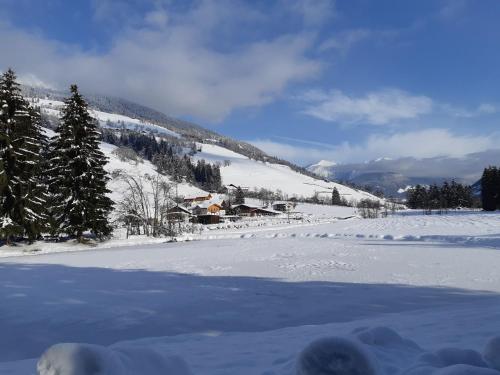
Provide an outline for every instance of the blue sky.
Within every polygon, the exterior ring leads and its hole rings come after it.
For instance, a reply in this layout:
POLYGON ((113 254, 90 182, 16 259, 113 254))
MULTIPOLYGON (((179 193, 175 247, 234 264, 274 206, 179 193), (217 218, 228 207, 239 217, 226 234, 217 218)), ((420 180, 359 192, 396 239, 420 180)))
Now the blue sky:
POLYGON ((458 156, 499 147, 500 88, 500 26, 497 19, 500 9, 499 1, 433 0, 406 1, 396 0, 278 0, 274 1, 202 0, 197 1, 143 0, 0 0, 0 35, 3 41, 0 69, 12 66, 26 83, 63 88, 76 81, 84 90, 123 97, 198 123, 222 133, 254 143, 270 153, 304 164, 324 159, 346 162, 356 162, 382 157, 430 157, 444 155, 458 156))

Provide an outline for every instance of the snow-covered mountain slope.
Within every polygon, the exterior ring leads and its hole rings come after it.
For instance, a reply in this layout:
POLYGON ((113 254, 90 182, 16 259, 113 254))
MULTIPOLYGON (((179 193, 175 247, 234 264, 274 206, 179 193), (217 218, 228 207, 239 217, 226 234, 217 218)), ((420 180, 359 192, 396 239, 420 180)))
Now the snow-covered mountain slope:
MULTIPOLYGON (((362 199, 379 199, 371 194, 336 183, 322 180, 319 176, 316 178, 299 168, 285 162, 281 163, 252 146, 207 131, 203 136, 194 138, 199 141, 197 144, 199 152, 194 155, 193 160, 204 160, 210 163, 218 163, 221 167, 222 184, 227 185, 233 185, 245 187, 253 191, 257 191, 263 188, 275 192, 280 191, 289 197, 308 198, 316 195, 321 199, 329 199, 333 187, 337 188, 342 198, 352 202, 356 202, 362 199)), ((174 137, 178 140, 192 142, 193 137, 192 133, 186 134, 182 128, 168 128, 163 124, 159 125, 138 116, 132 117, 123 114, 111 113, 96 109, 90 106, 91 113, 99 122, 103 128, 120 130, 124 129, 144 133, 148 133, 158 136, 174 137)), ((103 149, 113 165, 109 169, 124 169, 131 173, 154 173, 154 166, 147 162, 132 165, 128 162, 120 161, 112 152, 115 148, 108 144, 103 149)), ((31 97, 30 101, 41 109, 42 114, 57 119, 60 115, 60 111, 64 104, 60 99, 48 97, 31 97)), ((179 195, 191 195, 202 191, 190 185, 185 184, 179 191, 179 195)), ((329 167, 334 166, 330 162, 329 167)), ((117 186, 116 191, 120 190, 117 186)))
MULTIPOLYGON (((107 188, 111 190, 111 197, 115 202, 119 202, 121 198, 126 193, 127 187, 123 181, 113 176, 117 171, 121 171, 133 177, 143 177, 147 175, 155 176, 156 170, 155 166, 148 161, 142 159, 138 162, 123 160, 121 160, 114 151, 118 148, 116 146, 101 142, 100 148, 108 159, 108 164, 104 167, 112 177, 107 188)), ((178 183, 176 186, 176 193, 180 196, 198 196, 208 194, 205 191, 197 187, 187 183, 178 183)), ((147 191, 151 190, 150 187, 145 184, 145 190, 147 191)))
POLYGON ((320 176, 327 178, 332 178, 333 176, 332 172, 333 168, 338 164, 335 162, 326 160, 322 160, 317 163, 308 166, 308 170, 309 170, 315 173, 320 176))
MULTIPOLYGON (((140 132, 148 132, 154 134, 169 136, 178 138, 181 136, 173 131, 166 128, 141 119, 133 118, 128 116, 100 111, 95 109, 91 109, 90 112, 92 116, 98 120, 101 127, 115 129, 125 129, 140 132)), ((43 113, 56 117, 60 115, 60 111, 64 105, 64 103, 60 101, 48 99, 36 99, 35 105, 38 105, 43 113)))
POLYGON ((336 183, 312 178, 292 170, 289 166, 253 160, 240 154, 216 145, 208 144, 198 144, 198 148, 202 151, 195 154, 194 158, 199 160, 203 159, 211 163, 222 163, 221 168, 221 172, 223 183, 227 185, 232 184, 237 186, 246 187, 250 190, 258 191, 261 187, 273 191, 280 190, 289 197, 310 197, 316 194, 325 199, 331 195, 331 191, 334 187, 337 188, 341 196, 349 201, 358 201, 362 199, 379 199, 368 193, 358 190, 336 183))
MULTIPOLYGON (((136 161, 130 160, 125 160, 117 155, 116 151, 118 147, 101 141, 100 146, 101 150, 107 158, 108 162, 105 167, 111 178, 108 184, 108 188, 111 192, 110 196, 115 203, 120 202, 127 189, 126 183, 121 179, 117 177, 117 172, 121 172, 135 178, 143 178, 147 175, 153 176, 157 173, 154 165, 148 161, 140 158, 136 161)), ((206 195, 207 192, 189 183, 173 183, 166 177, 165 177, 175 188, 175 193, 181 197, 206 195)), ((52 137, 57 134, 49 129, 45 129, 45 133, 48 137, 52 137)), ((151 187, 145 183, 144 188, 146 192, 151 193, 151 187)))

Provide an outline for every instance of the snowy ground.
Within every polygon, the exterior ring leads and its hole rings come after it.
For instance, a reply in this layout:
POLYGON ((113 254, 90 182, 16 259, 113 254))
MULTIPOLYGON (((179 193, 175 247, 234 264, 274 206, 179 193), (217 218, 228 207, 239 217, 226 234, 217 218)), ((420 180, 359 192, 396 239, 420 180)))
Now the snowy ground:
MULTIPOLYGON (((434 368, 465 362, 476 366, 470 374, 499 374, 492 370, 478 370, 480 356, 470 352, 440 352, 430 360, 429 356, 418 359, 423 353, 445 347, 469 348, 481 352, 490 337, 500 334, 500 215, 468 212, 439 216, 400 215, 376 220, 351 219, 331 221, 238 228, 215 229, 199 235, 201 240, 178 243, 163 243, 30 256, 2 258, 0 278, 0 374, 35 374, 37 358, 53 343, 78 342, 111 346, 107 349, 92 347, 83 351, 100 363, 116 362, 125 356, 131 373, 139 374, 137 352, 181 356, 195 374, 296 374, 295 366, 299 352, 315 339, 327 336, 348 336, 378 367, 376 374, 397 374, 410 367, 423 366, 422 374, 432 374, 434 368), (353 332, 357 327, 389 327, 415 343, 399 338, 386 330, 353 332)), ((51 364, 69 356, 56 351, 44 358, 51 364)), ((457 368, 447 368, 447 373, 462 374, 457 368)))

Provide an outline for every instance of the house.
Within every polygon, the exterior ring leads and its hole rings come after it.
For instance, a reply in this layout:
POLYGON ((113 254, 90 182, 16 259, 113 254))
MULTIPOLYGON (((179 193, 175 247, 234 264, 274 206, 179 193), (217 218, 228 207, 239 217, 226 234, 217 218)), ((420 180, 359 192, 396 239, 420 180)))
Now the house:
POLYGON ((212 196, 209 192, 209 194, 205 196, 201 196, 185 197, 184 200, 185 203, 192 203, 203 202, 212 199, 212 196))
POLYGON ((272 204, 272 206, 273 210, 283 212, 289 212, 295 208, 295 206, 293 202, 281 201, 277 201, 272 204))
POLYGON ((193 214, 198 215, 204 215, 208 214, 215 215, 225 215, 225 210, 224 208, 226 204, 222 198, 216 197, 204 201, 200 203, 194 204, 192 206, 192 210, 193 214))
POLYGON ((218 224, 220 221, 220 217, 219 215, 215 215, 210 214, 206 215, 199 215, 194 218, 193 217, 193 222, 196 223, 205 224, 203 225, 214 224, 218 224))
POLYGON ((179 205, 177 205, 167 210, 167 216, 169 220, 182 221, 186 221, 192 216, 193 216, 192 212, 187 208, 179 205))
POLYGON ((252 217, 257 216, 272 216, 280 214, 281 213, 273 210, 267 209, 261 207, 255 206, 248 204, 238 204, 240 205, 233 206, 233 209, 236 214, 240 216, 248 216, 252 217))

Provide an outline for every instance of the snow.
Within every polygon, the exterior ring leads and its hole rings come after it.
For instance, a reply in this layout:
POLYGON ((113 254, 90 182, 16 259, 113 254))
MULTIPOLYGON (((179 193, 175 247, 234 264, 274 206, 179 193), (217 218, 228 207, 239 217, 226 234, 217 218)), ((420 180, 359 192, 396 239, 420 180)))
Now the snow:
POLYGON ((500 336, 497 336, 490 339, 486 346, 484 350, 484 359, 490 367, 494 368, 500 371, 500 336))
POLYGON ((202 150, 194 155, 194 160, 199 160, 203 159, 211 163, 221 163, 221 172, 223 184, 245 187, 257 191, 263 188, 273 191, 280 190, 290 197, 311 197, 316 193, 326 199, 330 199, 331 195, 331 190, 336 186, 341 196, 349 201, 358 201, 362 199, 371 199, 378 200, 380 199, 368 193, 350 188, 346 186, 332 182, 319 180, 299 173, 294 171, 289 167, 284 165, 267 163, 250 159, 242 155, 216 145, 210 144, 197 144, 202 150), (224 160, 230 160, 230 166, 224 166, 224 160))
POLYGON ((37 370, 40 375, 89 375, 93 374, 118 375, 130 375, 134 374, 149 375, 167 374, 184 375, 192 375, 186 363, 180 357, 165 354, 152 349, 142 348, 138 349, 120 348, 106 348, 98 345, 80 344, 56 344, 47 350, 41 357, 37 364, 37 370))
MULTIPOLYGON (((105 169, 111 174, 115 171, 122 171, 134 177, 143 177, 146 175, 154 176, 156 173, 156 169, 154 165, 147 160, 137 163, 133 161, 122 161, 112 152, 118 148, 116 146, 101 142, 100 148, 108 159, 105 169)), ((117 178, 112 178, 108 185, 108 189, 112 190, 111 197, 115 202, 119 202, 121 200, 127 189, 126 183, 117 178)), ((206 192, 188 183, 180 183, 176 184, 166 177, 165 177, 172 185, 176 185, 178 196, 206 195, 206 192)), ((146 188, 150 188, 147 185, 146 188)))
MULTIPOLYGON (((253 375, 400 374, 500 375, 500 274, 497 269, 500 262, 500 214, 474 211, 460 211, 431 216, 410 210, 374 220, 360 219, 355 208, 323 205, 299 204, 292 215, 243 219, 237 222, 201 226, 170 243, 165 238, 125 237, 119 229, 112 240, 91 245, 39 242, 0 248, 0 374, 20 375, 155 374, 253 375)), ((197 144, 202 150, 194 158, 215 162, 231 161, 229 166, 221 167, 223 182, 253 189, 281 190, 290 197, 320 194, 327 199, 333 186, 348 200, 375 199, 370 194, 302 175, 282 165, 259 162, 214 144, 197 144)), ((108 172, 120 170, 137 177, 156 173, 150 162, 122 161, 112 152, 117 148, 102 142, 101 149, 109 159, 108 172)), ((139 120, 95 112, 100 121, 142 126, 139 120)), ((199 196, 208 194, 190 184, 177 184, 179 195, 199 196)), ((123 181, 115 178, 108 183, 117 202, 127 189, 123 181)), ((43 103, 44 110, 58 114, 62 102, 43 103)), ((257 199, 247 199, 249 205, 261 205, 257 199)))
POLYGON ((335 172, 331 169, 335 166, 338 165, 335 161, 322 160, 317 163, 313 164, 308 167, 308 170, 312 171, 318 175, 323 176, 321 177, 329 178, 333 176, 335 172))
MULTIPOLYGON (((102 127, 107 127, 119 129, 123 128, 131 130, 152 132, 151 133, 164 135, 179 138, 179 134, 173 131, 152 123, 145 121, 118 114, 104 112, 91 109, 90 112, 91 116, 97 119, 102 127)), ((64 102, 48 99, 35 99, 43 112, 53 116, 60 117, 60 112, 64 105, 64 102)))
POLYGON ((329 337, 321 339, 315 341, 305 348, 298 359, 297 370, 297 375, 352 374, 376 375, 379 371, 377 364, 368 351, 355 341, 339 337, 329 337))
POLYGON ((99 111, 95 110, 90 110, 91 116, 99 120, 101 126, 106 127, 119 129, 124 128, 129 130, 140 131, 145 131, 150 132, 154 134, 158 134, 170 136, 177 138, 181 137, 179 134, 173 131, 146 121, 131 118, 127 116, 99 111))
POLYGON ((354 374, 357 365, 373 368, 376 374, 498 374, 499 352, 500 254, 500 214, 476 212, 462 212, 430 216, 409 212, 382 219, 334 219, 340 208, 311 205, 300 210, 324 209, 324 221, 240 228, 220 228, 201 233, 198 241, 147 244, 5 258, 0 263, 0 373, 15 375, 34 374, 40 356, 55 367, 78 363, 74 353, 89 350, 92 359, 104 367, 127 365, 121 374, 167 373, 161 358, 182 358, 193 374, 273 374, 277 375, 316 374, 319 367, 332 366, 325 374, 354 374), (88 344, 72 346, 50 346, 68 342, 88 344), (145 367, 144 360, 157 368, 145 367))

